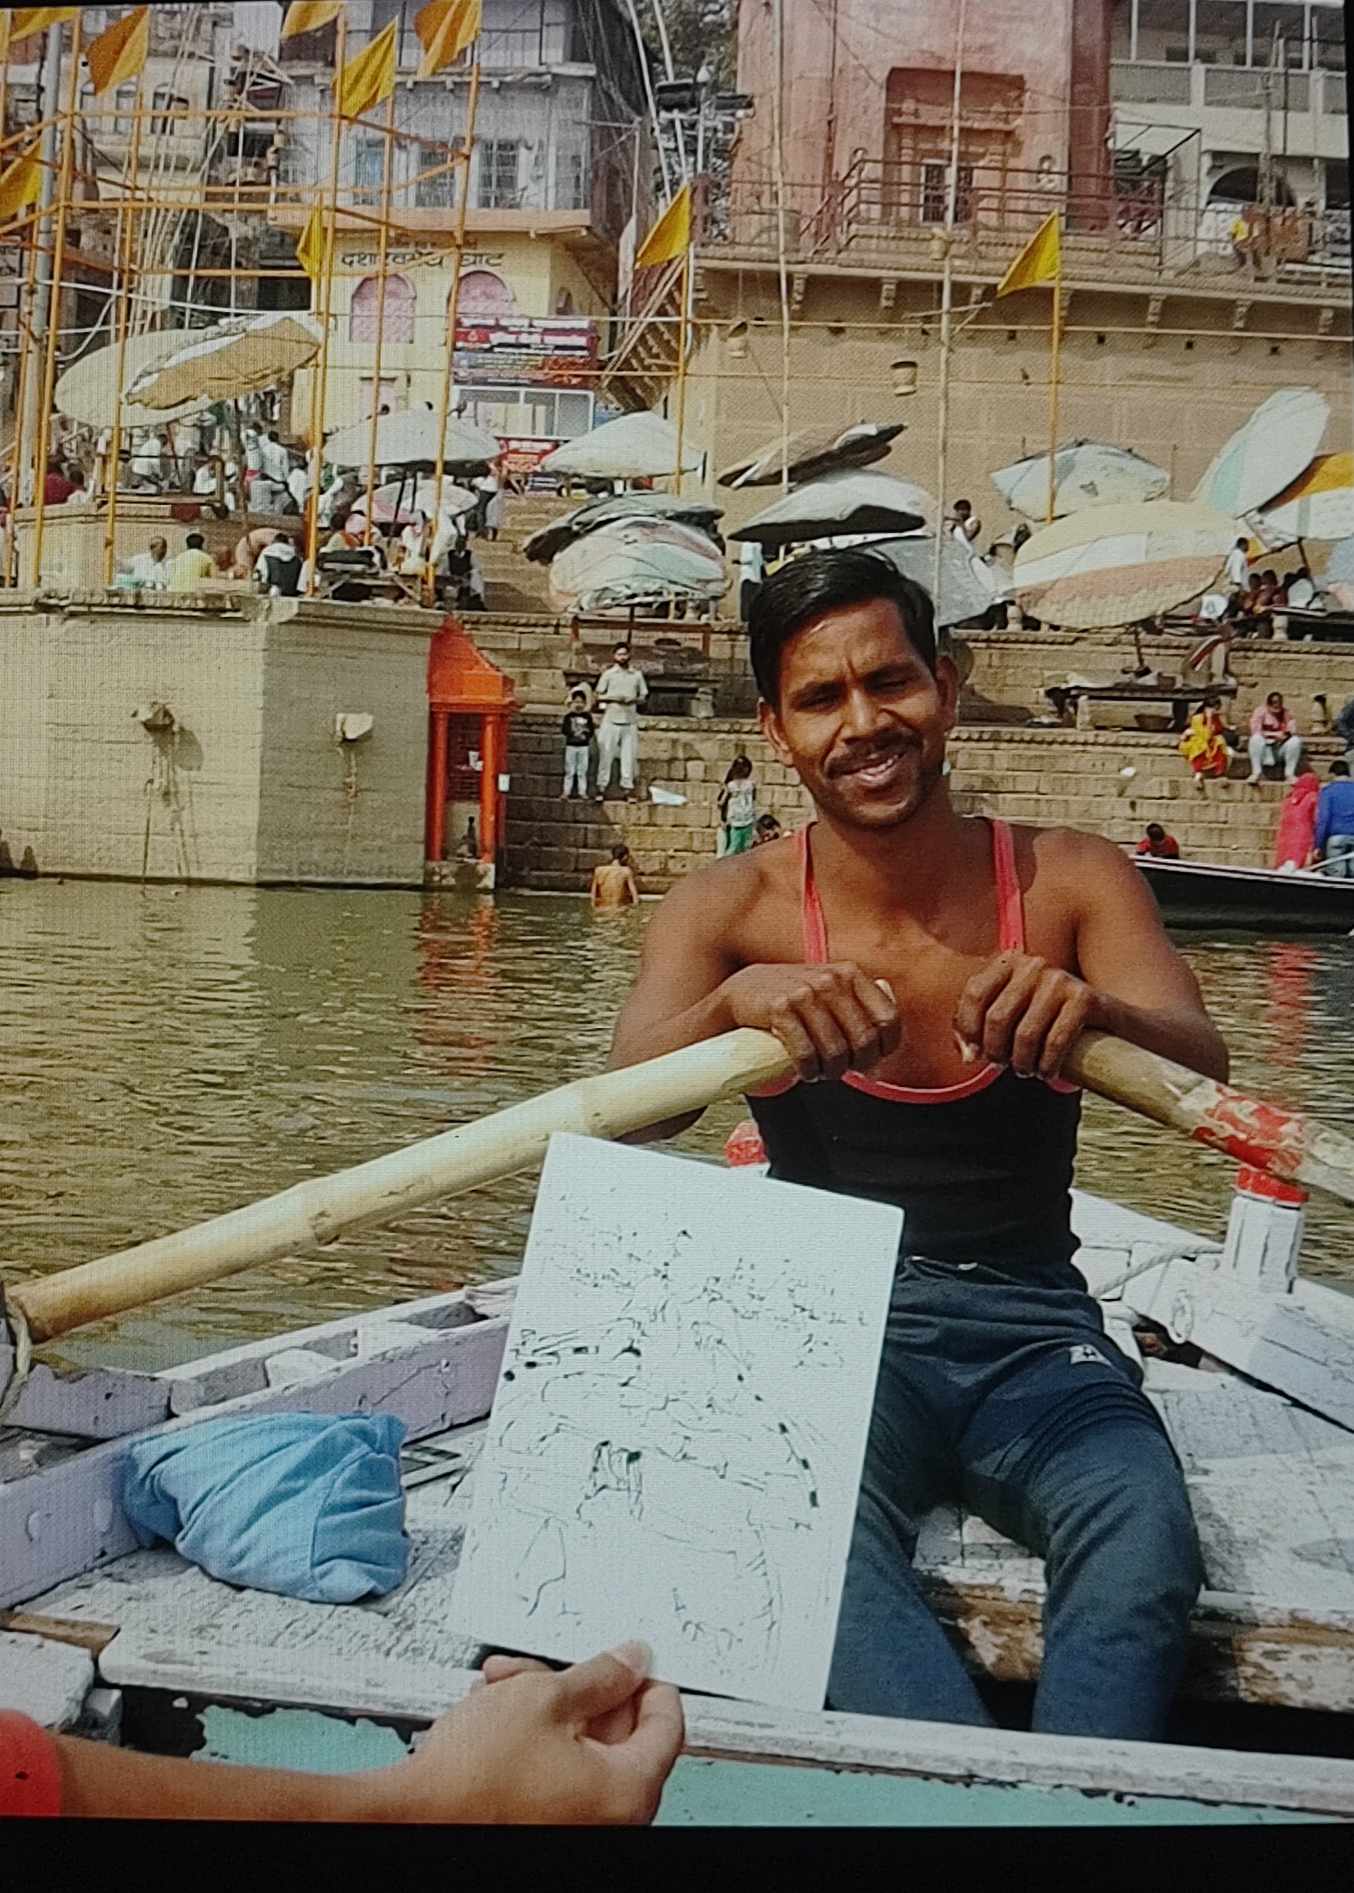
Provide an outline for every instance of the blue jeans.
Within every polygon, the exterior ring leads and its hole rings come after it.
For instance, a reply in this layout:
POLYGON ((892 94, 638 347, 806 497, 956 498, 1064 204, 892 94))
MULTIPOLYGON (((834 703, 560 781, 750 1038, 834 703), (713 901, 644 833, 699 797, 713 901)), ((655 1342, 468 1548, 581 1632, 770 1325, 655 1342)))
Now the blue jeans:
POLYGON ((1076 1270, 1065 1264, 1018 1278, 981 1265, 958 1266, 908 1259, 898 1265, 827 1693, 830 1708, 871 1715, 992 1726, 992 1720, 962 1662, 925 1600, 911 1566, 920 1519, 939 1502, 954 1499, 1046 1560, 1045 1651, 1031 1725, 1038 1732, 1161 1740, 1184 1663, 1188 1620, 1204 1575, 1180 1464, 1156 1412, 1141 1390, 1141 1371, 1106 1338, 1100 1313, 1076 1270))
POLYGON ((1324 853, 1325 865, 1323 871, 1328 878, 1343 879, 1354 879, 1354 834, 1333 834, 1328 839, 1324 853))

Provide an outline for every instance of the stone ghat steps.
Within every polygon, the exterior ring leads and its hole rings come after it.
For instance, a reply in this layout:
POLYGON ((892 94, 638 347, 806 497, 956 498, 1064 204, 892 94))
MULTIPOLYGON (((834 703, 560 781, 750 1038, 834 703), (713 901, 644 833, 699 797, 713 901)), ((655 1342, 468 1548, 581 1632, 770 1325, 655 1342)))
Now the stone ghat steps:
MULTIPOLYGON (((770 755, 754 722, 742 720, 649 719, 641 737, 640 788, 657 784, 688 798, 682 808, 611 799, 601 806, 560 801, 562 760, 557 718, 518 717, 513 732, 506 868, 512 883, 545 891, 583 891, 610 844, 620 839, 630 847, 644 892, 661 892, 684 874, 715 859, 717 792, 733 756, 743 750, 753 759, 760 811, 775 813, 788 830, 809 816, 808 800, 788 769, 770 755)), ((1044 825, 1066 825, 1106 836, 1120 844, 1134 845, 1149 821, 1161 821, 1189 858, 1242 866, 1268 866, 1285 786, 1275 781, 1250 789, 1239 761, 1230 780, 1212 783, 1199 795, 1170 735, 1026 730, 959 730, 950 742, 951 786, 961 811, 1044 825)), ((1329 740, 1313 744, 1313 759, 1321 775, 1343 746, 1329 740)))

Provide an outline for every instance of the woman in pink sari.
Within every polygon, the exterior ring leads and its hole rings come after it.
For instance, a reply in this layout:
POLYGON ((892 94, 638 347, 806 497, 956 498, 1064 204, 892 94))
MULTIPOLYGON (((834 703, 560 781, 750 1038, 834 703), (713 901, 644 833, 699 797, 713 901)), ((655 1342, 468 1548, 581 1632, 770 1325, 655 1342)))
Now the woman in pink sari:
POLYGON ((1273 863, 1275 869, 1290 865, 1300 869, 1311 865, 1320 783, 1314 772, 1309 771, 1298 776, 1289 789, 1281 808, 1275 837, 1273 863))

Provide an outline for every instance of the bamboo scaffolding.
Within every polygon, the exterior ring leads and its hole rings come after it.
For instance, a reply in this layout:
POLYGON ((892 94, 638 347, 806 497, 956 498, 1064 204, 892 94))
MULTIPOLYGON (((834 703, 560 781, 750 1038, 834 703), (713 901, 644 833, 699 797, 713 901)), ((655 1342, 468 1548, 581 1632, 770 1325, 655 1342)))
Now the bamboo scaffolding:
MULTIPOLYGON (((116 535, 119 479, 121 469, 126 356, 132 306, 131 272, 135 241, 135 209, 130 203, 119 215, 117 230, 118 275, 116 279, 116 367, 113 391, 114 415, 105 470, 107 485, 107 516, 104 546, 104 583, 107 588, 113 587, 116 565, 116 535)), ((144 70, 137 77, 133 122, 127 165, 129 177, 134 184, 137 173, 143 120, 144 70)))
POLYGON ((387 268, 390 206, 393 177, 393 143, 395 96, 393 90, 387 102, 387 119, 382 172, 382 220, 378 234, 377 269, 378 296, 377 323, 372 380, 372 394, 365 505, 366 528, 364 542, 370 544, 374 534, 373 508, 376 483, 376 459, 381 400, 385 321, 387 302, 387 268))
POLYGON ((337 240, 337 210, 343 124, 338 108, 338 88, 346 47, 346 19, 341 11, 337 23, 328 206, 323 222, 323 261, 320 310, 321 342, 318 361, 312 369, 308 462, 312 476, 307 496, 306 529, 308 560, 306 596, 313 596, 317 586, 319 553, 318 514, 323 467, 324 419, 329 350, 335 249, 337 240))
POLYGON ((60 329, 60 308, 64 285, 65 250, 80 73, 81 23, 78 13, 72 21, 66 108, 58 189, 54 243, 52 304, 46 337, 35 471, 32 573, 35 587, 41 584, 46 509, 45 488, 50 459, 57 340, 60 329))
MULTIPOLYGON (((480 79, 478 47, 472 68, 462 160, 464 167, 458 214, 453 281, 447 304, 447 327, 442 380, 439 397, 433 491, 438 518, 434 525, 433 542, 437 541, 442 511, 443 482, 445 477, 445 441, 454 371, 454 361, 461 281, 480 79)), ((425 599, 430 606, 435 600, 435 565, 430 555, 425 575, 425 599)))

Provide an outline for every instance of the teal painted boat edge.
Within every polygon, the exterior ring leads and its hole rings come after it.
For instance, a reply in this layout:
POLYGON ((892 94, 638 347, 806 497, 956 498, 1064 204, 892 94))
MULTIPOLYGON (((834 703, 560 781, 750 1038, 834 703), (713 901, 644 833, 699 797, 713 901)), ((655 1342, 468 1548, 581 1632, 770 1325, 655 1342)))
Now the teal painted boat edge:
MULTIPOLYGON (((790 1827, 921 1827, 1164 1826, 1310 1823, 1341 1824, 1336 1817, 1249 1806, 1204 1804, 1181 1799, 1092 1792, 1073 1788, 958 1783, 851 1770, 682 1756, 668 1782, 655 1825, 790 1827)), ((389 1765, 408 1752, 397 1732, 362 1718, 351 1721, 308 1710, 277 1709, 261 1716, 214 1704, 203 1709, 201 1721, 206 1743, 194 1759, 340 1774, 389 1765)))

